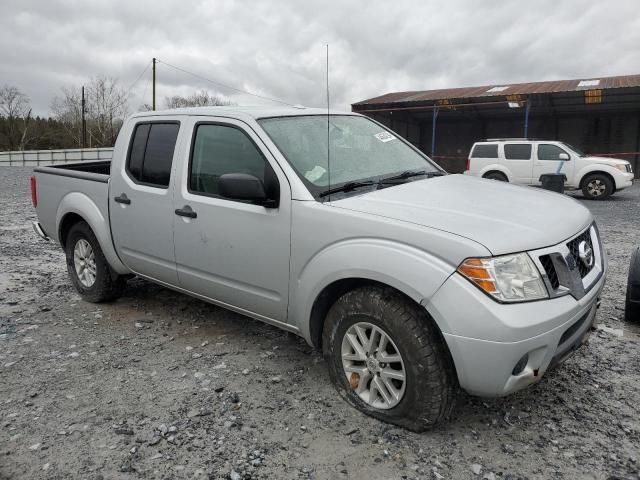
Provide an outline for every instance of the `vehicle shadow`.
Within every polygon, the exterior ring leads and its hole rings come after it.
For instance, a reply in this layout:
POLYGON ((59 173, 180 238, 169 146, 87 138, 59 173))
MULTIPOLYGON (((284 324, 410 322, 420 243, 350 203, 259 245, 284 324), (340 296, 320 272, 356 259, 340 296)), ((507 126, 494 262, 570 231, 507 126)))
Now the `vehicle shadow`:
MULTIPOLYGON (((192 319, 200 326, 197 334, 187 330, 179 335, 199 335, 198 341, 223 336, 227 346, 249 355, 255 354, 247 344, 247 337, 267 339, 278 348, 279 356, 289 364, 295 364, 304 369, 313 372, 313 379, 308 381, 306 387, 318 394, 323 394, 335 399, 339 415, 354 416, 362 415, 342 400, 332 385, 321 357, 321 353, 311 347, 300 337, 246 316, 235 313, 181 293, 136 278, 131 280, 120 303, 136 305, 150 313, 161 316, 169 320, 192 319)), ((552 381, 545 377, 537 384, 509 396, 498 398, 484 398, 472 396, 462 391, 458 392, 456 404, 449 421, 419 436, 424 437, 453 434, 457 436, 459 432, 480 431, 488 428, 511 428, 517 425, 527 425, 534 431, 542 431, 543 425, 531 419, 543 418, 560 405, 567 403, 557 389, 557 382, 563 383, 561 377, 555 378, 562 367, 550 373, 552 381)), ((391 426, 367 417, 366 423, 372 429, 387 429, 391 426)), ((268 358, 264 360, 266 368, 280 369, 282 364, 268 358)))

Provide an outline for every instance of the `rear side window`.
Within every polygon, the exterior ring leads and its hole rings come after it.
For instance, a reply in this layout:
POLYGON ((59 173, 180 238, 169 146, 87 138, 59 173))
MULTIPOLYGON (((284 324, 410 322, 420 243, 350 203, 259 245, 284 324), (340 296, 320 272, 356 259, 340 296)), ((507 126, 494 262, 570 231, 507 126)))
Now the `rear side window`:
POLYGON ((132 179, 139 183, 162 188, 167 188, 169 184, 172 161, 179 128, 179 123, 148 123, 137 125, 133 135, 127 162, 127 170, 132 179))
POLYGON ((471 157, 474 158, 498 158, 498 144, 478 144, 473 149, 471 157))
POLYGON ((505 158, 511 160, 531 160, 531 150, 532 152, 531 144, 504 144, 504 150, 505 158))
POLYGON ((566 151, 559 147, 555 145, 549 144, 539 144, 537 148, 538 158, 540 160, 559 160, 559 155, 562 153, 566 153, 566 151))

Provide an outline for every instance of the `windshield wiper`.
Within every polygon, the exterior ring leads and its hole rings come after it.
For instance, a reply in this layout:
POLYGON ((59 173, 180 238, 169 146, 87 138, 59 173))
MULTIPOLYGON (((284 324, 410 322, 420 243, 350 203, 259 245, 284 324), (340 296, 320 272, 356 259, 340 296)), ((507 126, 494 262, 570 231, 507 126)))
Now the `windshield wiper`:
POLYGON ((412 177, 421 176, 425 176, 429 178, 439 176, 443 176, 445 173, 438 171, 405 171, 401 173, 390 177, 388 177, 380 180, 380 184, 381 183, 393 182, 397 180, 404 180, 412 177))
POLYGON ((338 187, 331 188, 320 193, 318 197, 324 197, 330 195, 334 193, 344 192, 348 192, 360 187, 378 185, 379 182, 369 181, 358 181, 354 182, 349 182, 342 185, 338 187))
POLYGON ((439 171, 406 171, 399 174, 376 181, 362 181, 348 182, 343 185, 326 190, 320 193, 318 196, 323 197, 336 193, 343 192, 348 192, 360 187, 377 185, 377 186, 397 183, 398 180, 403 180, 417 176, 425 176, 429 178, 444 175, 444 173, 439 171))

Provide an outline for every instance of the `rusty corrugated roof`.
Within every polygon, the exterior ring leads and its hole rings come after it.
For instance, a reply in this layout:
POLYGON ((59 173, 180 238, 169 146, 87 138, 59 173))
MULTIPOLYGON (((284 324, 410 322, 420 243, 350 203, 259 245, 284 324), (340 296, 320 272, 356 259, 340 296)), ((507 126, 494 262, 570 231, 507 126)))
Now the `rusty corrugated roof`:
POLYGON ((353 106, 377 105, 399 103, 406 103, 466 98, 479 98, 512 95, 522 95, 579 91, 591 89, 605 89, 640 87, 640 74, 610 77, 590 77, 579 79, 536 82, 512 84, 507 83, 472 87, 455 88, 419 91, 413 91, 389 93, 380 96, 354 103, 353 106))

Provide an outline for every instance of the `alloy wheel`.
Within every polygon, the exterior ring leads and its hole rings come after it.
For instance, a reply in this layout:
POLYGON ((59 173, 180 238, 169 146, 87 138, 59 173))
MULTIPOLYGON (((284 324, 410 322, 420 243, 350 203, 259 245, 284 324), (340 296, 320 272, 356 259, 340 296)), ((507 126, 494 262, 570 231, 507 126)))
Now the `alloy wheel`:
POLYGON ((89 288, 94 285, 96 278, 96 264, 94 251, 88 241, 82 238, 76 242, 74 249, 74 267, 78 278, 80 282, 84 287, 89 288))
POLYGON ((351 389, 366 403, 373 408, 386 410, 395 407, 401 400, 405 392, 406 382, 406 374, 402 357, 397 347, 389 335, 380 328, 368 322, 360 322, 351 326, 344 335, 341 352, 343 368, 351 389))
POLYGON ((606 189, 606 185, 600 179, 596 178, 592 180, 587 184, 587 189, 590 195, 595 197, 600 196, 605 193, 606 189))

